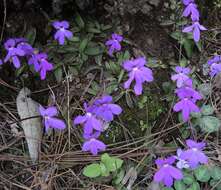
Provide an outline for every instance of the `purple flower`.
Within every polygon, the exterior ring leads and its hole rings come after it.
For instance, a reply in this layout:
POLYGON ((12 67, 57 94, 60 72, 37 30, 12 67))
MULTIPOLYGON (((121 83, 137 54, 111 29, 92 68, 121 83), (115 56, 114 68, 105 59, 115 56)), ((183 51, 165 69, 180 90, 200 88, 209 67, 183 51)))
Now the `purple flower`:
POLYGON ((18 43, 17 47, 25 52, 25 55, 28 56, 32 55, 34 51, 34 48, 29 44, 26 42, 22 41, 18 43))
POLYGON ((4 64, 3 63, 3 62, 0 58, 0 65, 4 64))
MULTIPOLYGON (((48 57, 46 53, 38 53, 40 54, 36 54, 36 58, 33 58, 36 60, 33 60, 33 64, 34 64, 36 70, 40 72, 41 81, 42 79, 43 81, 46 77, 47 70, 48 71, 54 70, 53 69, 53 65, 50 63, 49 63, 47 59, 48 57), (38 62, 35 62, 36 61, 38 62)), ((29 63, 31 63, 30 61, 29 63)))
POLYGON ((190 69, 188 68, 177 66, 175 69, 175 70, 177 74, 172 75, 171 80, 176 81, 177 87, 179 88, 185 85, 183 84, 186 84, 187 80, 191 80, 190 79, 188 75, 190 73, 190 69))
POLYGON ((193 3, 194 3, 194 0, 182 0, 183 4, 187 6, 188 4, 193 3))
POLYGON ((43 118, 45 128, 46 132, 47 132, 49 128, 53 128, 63 130, 61 129, 65 129, 66 125, 65 124, 62 120, 56 118, 53 116, 57 116, 58 115, 57 108, 52 106, 53 107, 49 107, 46 109, 40 105, 39 110, 40 114, 43 118))
POLYGON ((98 138, 100 136, 101 132, 99 131, 97 131, 92 134, 90 134, 84 133, 83 136, 84 139, 88 140, 92 138, 98 138))
POLYGON ((201 100, 202 98, 201 94, 195 90, 191 87, 188 86, 184 86, 180 88, 175 91, 179 98, 181 99, 188 98, 193 100, 191 101, 201 100))
POLYGON ((113 56, 113 52, 117 52, 121 50, 121 46, 120 42, 124 39, 123 38, 121 35, 114 33, 113 35, 112 33, 112 38, 105 43, 105 45, 109 48, 108 53, 110 56, 113 56))
POLYGON ((210 76, 213 77, 221 72, 221 63, 219 64, 213 63, 210 67, 210 76))
POLYGON ((101 141, 94 138, 92 138, 89 140, 84 142, 82 149, 84 151, 90 151, 93 155, 97 155, 99 151, 104 151, 106 149, 106 145, 101 141))
POLYGON ((154 177, 154 181, 157 182, 164 182, 162 183, 168 187, 171 187, 173 184, 173 179, 178 180, 179 180, 183 178, 183 175, 181 171, 173 166, 171 165, 175 162, 175 158, 173 157, 169 157, 169 158, 162 160, 164 159, 157 159, 155 162, 159 169, 155 174, 154 177))
POLYGON ((124 62, 123 66, 125 70, 129 72, 129 78, 124 84, 124 88, 127 89, 129 88, 133 80, 135 80, 135 84, 134 89, 136 95, 141 95, 143 90, 142 85, 145 81, 148 82, 149 82, 153 81, 153 77, 152 70, 147 67, 145 67, 146 61, 144 57, 140 57, 133 60, 129 60, 124 62))
POLYGON ((175 112, 179 112, 182 111, 182 117, 184 122, 185 120, 185 122, 189 120, 190 113, 193 112, 200 112, 200 110, 196 104, 195 103, 195 102, 190 99, 186 98, 185 98, 183 99, 182 99, 174 105, 173 109, 175 112))
POLYGON ((73 37, 73 33, 71 31, 67 30, 69 27, 69 23, 67 21, 63 21, 59 22, 60 21, 56 21, 53 23, 53 27, 58 30, 56 32, 54 36, 54 38, 56 41, 57 39, 60 45, 64 45, 65 39, 65 38, 70 39, 73 37))
POLYGON ((214 63, 221 63, 221 56, 220 55, 216 55, 214 56, 210 59, 209 59, 207 63, 208 63, 209 67, 210 66, 214 63))
POLYGON ((14 39, 16 44, 18 44, 22 42, 27 42, 27 39, 22 37, 18 38, 12 38, 14 39))
POLYGON ((183 152, 183 150, 179 148, 178 150, 177 148, 177 156, 173 156, 179 161, 176 163, 177 168, 181 169, 185 168, 189 168, 190 167, 187 161, 182 159, 180 158, 182 157, 180 157, 183 152))
POLYGON ((199 19, 199 12, 197 8, 197 5, 195 3, 191 3, 189 4, 188 4, 184 10, 183 15, 184 17, 188 17, 190 14, 192 21, 198 21, 199 19))
POLYGON ((20 66, 20 59, 19 61, 18 56, 24 56, 25 54, 25 53, 21 48, 17 47, 16 46, 16 41, 14 39, 10 39, 8 40, 4 43, 5 50, 6 49, 8 51, 6 56, 4 60, 4 62, 6 62, 10 60, 11 59, 13 63, 13 65, 17 68, 21 67, 20 66))
POLYGON ((188 161, 189 164, 192 169, 196 168, 199 164, 206 164, 208 162, 208 158, 202 151, 205 146, 205 143, 202 142, 198 143, 195 141, 188 139, 190 140, 186 140, 186 143, 189 148, 188 150, 182 152, 180 156, 180 158, 185 160, 188 161))
POLYGON ((122 108, 118 105, 117 104, 113 104, 112 101, 113 101, 111 96, 104 96, 99 99, 95 100, 94 104, 95 106, 94 113, 99 117, 103 119, 104 121, 109 122, 113 120, 114 115, 118 115, 122 112, 122 108))
POLYGON ((213 77, 221 72, 221 57, 220 55, 216 55, 213 57, 207 62, 210 67, 210 76, 213 77))
POLYGON ((200 39, 200 30, 204 31, 207 30, 204 26, 200 25, 198 21, 194 21, 196 22, 192 22, 194 23, 190 26, 185 27, 182 32, 187 33, 193 33, 193 38, 195 42, 198 42, 200 39))
POLYGON ((40 64, 38 58, 37 53, 33 53, 28 60, 28 64, 30 65, 34 65, 34 70, 37 72, 39 72, 40 68, 40 64))
POLYGON ((87 134, 92 134, 93 132, 93 130, 102 131, 103 131, 102 121, 98 119, 94 113, 93 114, 93 109, 95 109, 91 106, 92 107, 88 107, 86 103, 84 103, 84 108, 86 112, 85 115, 80 115, 75 118, 73 122, 75 125, 79 124, 83 124, 84 126, 84 133, 87 134))

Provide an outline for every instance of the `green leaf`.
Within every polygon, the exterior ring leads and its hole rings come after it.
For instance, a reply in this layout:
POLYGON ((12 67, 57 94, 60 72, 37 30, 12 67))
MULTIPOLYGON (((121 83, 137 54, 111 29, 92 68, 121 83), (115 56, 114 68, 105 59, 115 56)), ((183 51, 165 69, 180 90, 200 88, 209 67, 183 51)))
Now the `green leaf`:
POLYGON ((133 101, 129 92, 126 92, 125 94, 126 102, 129 108, 133 108, 133 104, 134 106, 133 101))
POLYGON ((182 43, 186 52, 188 58, 191 58, 193 51, 194 44, 193 44, 192 40, 184 39, 182 43))
POLYGON ((27 68, 27 64, 25 64, 23 65, 15 71, 16 78, 17 77, 19 77, 27 68))
POLYGON ((100 165, 101 171, 101 175, 105 177, 109 176, 110 174, 109 170, 107 169, 105 165, 101 162, 100 165))
POLYGON ((81 29, 85 27, 85 23, 79 13, 76 13, 75 20, 77 24, 79 27, 80 29, 81 27, 81 29))
POLYGON ((79 51, 82 52, 83 52, 88 44, 88 38, 84 38, 81 42, 79 47, 79 51))
POLYGON ((116 158, 115 159, 115 163, 116 169, 120 169, 122 167, 123 161, 122 159, 116 158))
POLYGON ((109 84, 105 90, 105 93, 110 94, 112 94, 116 89, 117 91, 118 86, 119 85, 115 83, 111 83, 110 86, 109 84))
POLYGON ((102 54, 100 55, 95 56, 95 60, 96 64, 98 64, 100 67, 102 65, 102 61, 103 55, 102 54))
POLYGON ((221 168, 217 166, 213 166, 210 171, 211 173, 211 177, 215 180, 221 180, 221 168))
POLYGON ((187 20, 182 20, 175 23, 179 26, 183 26, 189 23, 188 22, 187 20))
POLYGON ((211 187, 214 187, 217 183, 219 181, 217 181, 213 179, 211 179, 209 183, 211 187))
POLYGON ((88 55, 87 55, 83 53, 82 52, 81 57, 82 61, 85 62, 88 60, 88 55))
MULTIPOLYGON (((193 118, 198 118, 199 120, 202 116, 201 112, 192 112, 191 115, 193 118)), ((199 121, 196 123, 199 124, 199 121)))
POLYGON ((180 41, 181 37, 182 37, 182 33, 180 32, 176 32, 178 31, 174 32, 170 35, 170 36, 176 40, 180 41))
POLYGON ((194 180, 195 181, 193 176, 189 174, 184 174, 184 178, 181 180, 185 183, 183 184, 189 185, 193 184, 194 180))
POLYGON ((163 82, 162 86, 163 90, 166 94, 168 94, 172 92, 174 88, 172 83, 167 81, 168 82, 163 82))
POLYGON ((72 46, 65 46, 67 47, 63 46, 65 47, 60 47, 57 49, 57 53, 72 53, 80 51, 79 50, 79 48, 72 46))
POLYGON ((118 74, 120 70, 119 64, 118 66, 115 62, 111 61, 108 61, 110 62, 105 62, 105 66, 107 70, 109 70, 114 74, 118 74))
POLYGON ((101 33, 101 30, 100 30, 96 28, 90 28, 92 27, 88 28, 87 27, 87 32, 97 34, 101 33))
POLYGON ((175 190, 173 188, 163 187, 162 190, 175 190))
POLYGON ((184 58, 182 59, 181 59, 179 63, 181 67, 186 67, 188 64, 188 60, 184 58))
POLYGON ((69 41, 74 42, 80 42, 80 38, 78 36, 74 36, 70 39, 69 40, 69 41))
POLYGON ((196 43, 197 48, 201 53, 202 49, 203 45, 202 45, 201 41, 200 41, 196 43))
POLYGON ((88 93, 94 96, 98 95, 97 94, 97 91, 91 88, 90 87, 87 91, 88 93))
POLYGON ((62 67, 58 67, 54 72, 55 77, 58 83, 60 83, 62 81, 63 77, 63 72, 62 67))
POLYGON ((90 56, 94 56, 102 54, 104 51, 104 50, 101 46, 98 46, 94 47, 87 47, 84 52, 86 54, 90 56))
POLYGON ((91 85, 91 88, 88 89, 88 93, 93 94, 91 95, 95 95, 100 91, 100 87, 97 82, 93 81, 91 85))
POLYGON ((123 78, 125 71, 123 70, 122 69, 118 77, 118 84, 120 84, 120 83, 123 78))
POLYGON ((25 35, 25 39, 27 39, 27 41, 28 41, 30 45, 33 45, 35 41, 36 37, 36 28, 32 27, 31 27, 25 35))
POLYGON ((123 56, 123 60, 129 60, 130 59, 130 55, 129 51, 126 50, 123 56))
POLYGON ((101 175, 101 168, 99 164, 91 164, 87 166, 86 166, 83 171, 83 175, 87 177, 93 178, 97 177, 101 175))
POLYGON ((163 21, 163 22, 159 24, 162 26, 166 26, 173 25, 175 22, 171 20, 165 20, 167 21, 163 21))
POLYGON ((106 153, 105 153, 103 154, 102 154, 101 158, 101 162, 105 163, 106 162, 112 158, 106 153))
POLYGON ((112 158, 110 158, 108 162, 104 162, 105 165, 109 171, 114 172, 117 170, 115 163, 115 160, 112 158))
POLYGON ((208 182, 210 178, 210 172, 207 166, 203 165, 201 166, 200 166, 196 169, 194 171, 195 177, 196 177, 198 181, 203 182, 208 182))
POLYGON ((101 158, 101 163, 102 161, 108 170, 113 172, 120 168, 121 168, 122 164, 123 164, 123 160, 119 159, 120 158, 111 157, 106 153, 102 155, 101 158))
POLYGON ((201 108, 201 113, 206 116, 211 115, 213 114, 214 110, 212 106, 210 105, 203 105, 201 108))
POLYGON ((175 189, 176 190, 186 190, 186 187, 184 183, 180 180, 179 181, 175 181, 174 185, 175 189))
POLYGON ((118 173, 113 181, 113 184, 117 185, 120 184, 120 183, 123 179, 124 178, 125 172, 122 168, 119 173, 118 173))
POLYGON ((200 127, 204 132, 211 133, 219 130, 220 126, 220 120, 217 118, 213 116, 205 116, 203 117, 198 119, 198 122, 200 127))
POLYGON ((182 127, 184 128, 180 130, 182 131, 181 134, 182 138, 187 139, 191 134, 190 129, 189 131, 186 127, 182 127))
POLYGON ((214 186, 216 187, 215 190, 221 190, 221 181, 220 180, 216 180, 212 179, 212 181, 211 179, 209 183, 211 187, 215 187, 214 186))
POLYGON ((199 183, 195 182, 186 190, 201 190, 200 187, 199 183))
POLYGON ((101 27, 101 28, 103 31, 111 29, 113 27, 110 25, 104 25, 102 26, 101 27))

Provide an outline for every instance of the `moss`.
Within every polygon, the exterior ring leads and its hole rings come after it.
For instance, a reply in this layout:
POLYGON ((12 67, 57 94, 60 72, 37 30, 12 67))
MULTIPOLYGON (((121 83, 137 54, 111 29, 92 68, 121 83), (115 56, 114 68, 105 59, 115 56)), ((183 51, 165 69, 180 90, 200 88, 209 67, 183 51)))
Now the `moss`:
POLYGON ((128 135, 132 135, 135 138, 144 136, 145 132, 145 130, 150 129, 153 125, 158 119, 160 115, 164 112, 165 108, 164 103, 160 100, 158 96, 152 95, 149 93, 145 93, 145 95, 138 97, 135 98, 135 103, 136 101, 137 106, 133 108, 129 108, 129 107, 125 105, 123 109, 124 111, 122 115, 120 117, 122 121, 122 124, 117 122, 113 122, 109 126, 104 135, 103 134, 103 139, 106 143, 110 143, 122 141, 122 136, 124 128, 125 126, 126 130, 126 133, 131 133, 128 135))

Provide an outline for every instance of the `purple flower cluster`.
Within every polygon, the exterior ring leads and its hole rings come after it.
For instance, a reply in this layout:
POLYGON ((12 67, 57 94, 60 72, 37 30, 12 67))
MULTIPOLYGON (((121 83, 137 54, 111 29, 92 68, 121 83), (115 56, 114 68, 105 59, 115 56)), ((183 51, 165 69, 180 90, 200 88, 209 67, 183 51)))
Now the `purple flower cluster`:
POLYGON ((207 164, 208 160, 208 158, 202 151, 204 148, 206 144, 203 142, 197 142, 190 139, 186 140, 186 142, 188 149, 181 152, 179 156, 179 158, 186 161, 191 169, 194 169, 198 167, 200 163, 201 164, 207 164))
POLYGON ((173 180, 179 180, 183 178, 182 170, 183 168, 187 168, 194 169, 200 165, 198 164, 207 164, 208 162, 208 157, 204 154, 202 150, 204 149, 205 145, 205 143, 201 142, 196 142, 190 139, 185 141, 187 145, 189 149, 185 150, 177 149, 177 156, 173 156, 169 157, 166 159, 157 159, 155 162, 159 170, 155 173, 154 177, 154 181, 157 182, 161 182, 168 187, 171 187, 173 184, 173 180), (176 166, 176 167, 172 165, 174 164, 177 159, 176 166))
MULTIPOLYGON (((4 58, 4 62, 8 62, 9 61, 13 63, 14 67, 18 69, 19 67, 20 69, 21 65, 20 57, 26 57, 29 65, 33 65, 36 72, 39 72, 41 80, 44 80, 46 77, 46 73, 53 70, 53 64, 48 61, 48 57, 46 53, 39 52, 38 50, 34 48, 28 43, 26 39, 22 38, 12 38, 7 40, 4 44, 5 49, 7 53, 6 57, 4 58)), ((54 36, 55 39, 58 40, 59 44, 62 45, 64 44, 65 38, 70 39, 74 36, 73 35, 71 31, 67 30, 69 28, 69 24, 67 21, 63 21, 59 22, 60 21, 56 21, 52 24, 57 30, 54 36)), ((0 65, 4 63, 0 60, 0 65)))
POLYGON ((43 117, 44 127, 45 125, 45 129, 46 133, 49 129, 49 128, 53 128, 61 130, 66 128, 66 126, 64 122, 64 121, 54 117, 58 115, 58 113, 57 108, 53 106, 49 107, 45 109, 44 107, 40 105, 39 110, 40 115, 43 117))
POLYGON ((114 33, 113 33, 111 37, 113 37, 107 41, 106 42, 105 44, 108 48, 108 54, 111 56, 113 56, 114 51, 115 52, 119 52, 121 50, 121 46, 120 42, 124 39, 123 38, 121 35, 114 33))
POLYGON ((185 27, 183 30, 184 33, 191 33, 193 34, 193 38, 195 42, 198 42, 200 39, 200 31, 203 30, 201 31, 207 30, 204 26, 200 25, 199 20, 200 16, 199 12, 197 8, 197 6, 194 1, 195 0, 182 0, 184 5, 186 6, 183 12, 182 16, 187 17, 189 17, 190 16, 192 21, 192 25, 185 27))
POLYGON ((74 125, 80 124, 83 125, 83 136, 85 140, 85 141, 82 148, 83 151, 90 151, 93 155, 97 155, 99 151, 103 151, 106 149, 106 145, 101 141, 97 139, 100 135, 105 129, 105 126, 114 119, 114 115, 119 115, 122 111, 121 107, 118 105, 113 103, 113 100, 111 96, 105 95, 107 96, 103 96, 100 98, 95 100, 92 105, 88 106, 85 102, 84 105, 85 114, 77 116, 73 121, 74 125))
POLYGON ((123 68, 127 71, 129 72, 129 78, 124 84, 124 88, 127 89, 128 89, 133 81, 135 81, 134 90, 134 91, 136 95, 141 95, 143 90, 142 86, 144 82, 149 82, 153 81, 153 75, 152 70, 145 66, 146 62, 146 60, 144 57, 140 57, 133 60, 128 60, 123 63, 123 68))
POLYGON ((56 41, 57 39, 60 45, 64 45, 65 41, 65 37, 66 38, 70 40, 73 36, 73 33, 72 32, 68 30, 69 26, 69 23, 66 21, 54 21, 56 22, 52 22, 54 23, 52 24, 55 29, 57 30, 55 34, 54 33, 54 38, 56 41))
POLYGON ((6 62, 11 61, 15 67, 16 68, 20 68, 21 64, 19 57, 26 57, 29 65, 34 65, 34 67, 35 71, 40 73, 40 76, 43 81, 46 77, 47 70, 48 71, 54 70, 53 69, 53 65, 47 61, 47 54, 45 53, 38 53, 38 50, 34 49, 27 41, 26 39, 22 38, 11 38, 13 39, 9 39, 5 42, 4 46, 7 51, 7 54, 4 60, 4 62, 6 62))
POLYGON ((175 162, 175 158, 173 157, 169 157, 166 159, 157 159, 155 162, 155 163, 159 169, 155 174, 154 177, 154 181, 157 182, 164 182, 162 183, 168 187, 171 187, 173 184, 173 179, 178 180, 182 179, 183 178, 183 174, 182 174, 181 170, 180 170, 173 166, 171 165, 175 162))
POLYGON ((21 64, 20 65, 20 61, 18 57, 25 56, 25 51, 21 48, 23 47, 19 45, 19 42, 17 42, 17 39, 8 39, 4 44, 5 49, 7 50, 7 54, 4 60, 4 62, 8 62, 10 59, 15 67, 16 68, 20 68, 21 64))
POLYGON ((216 55, 214 56, 207 62, 210 68, 210 76, 213 77, 220 73, 221 71, 221 57, 220 55, 216 55))
POLYGON ((177 88, 175 91, 175 92, 179 98, 179 102, 178 102, 174 105, 173 110, 176 112, 182 112, 182 117, 185 122, 189 120, 190 114, 192 112, 200 112, 200 110, 198 106, 196 105, 196 101, 202 99, 202 97, 200 93, 193 89, 192 81, 188 74, 190 73, 190 70, 191 69, 178 66, 175 68, 176 74, 172 75, 171 79, 174 81, 176 81, 177 87, 177 88))

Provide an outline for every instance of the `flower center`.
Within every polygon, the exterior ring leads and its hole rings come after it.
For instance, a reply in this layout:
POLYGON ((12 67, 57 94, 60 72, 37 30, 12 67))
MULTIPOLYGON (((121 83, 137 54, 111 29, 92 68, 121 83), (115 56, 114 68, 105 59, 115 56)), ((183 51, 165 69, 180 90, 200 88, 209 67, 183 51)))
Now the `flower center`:
POLYGON ((136 67, 132 69, 134 70, 132 71, 137 71, 139 69, 136 67))
POLYGON ((168 164, 164 164, 163 168, 164 167, 168 167, 170 165, 168 164))
POLYGON ((196 148, 192 148, 192 150, 196 152, 198 149, 196 148))
POLYGON ((65 31, 64 27, 60 27, 60 29, 62 32, 65 31))
POLYGON ((92 114, 88 112, 88 113, 85 114, 89 117, 93 116, 92 115, 92 114))
POLYGON ((48 116, 44 116, 45 120, 47 120, 51 117, 48 116))

